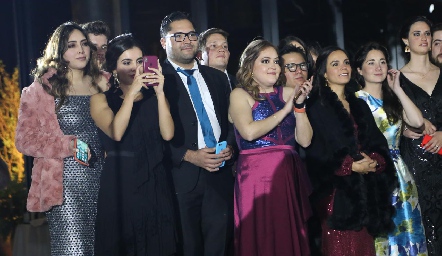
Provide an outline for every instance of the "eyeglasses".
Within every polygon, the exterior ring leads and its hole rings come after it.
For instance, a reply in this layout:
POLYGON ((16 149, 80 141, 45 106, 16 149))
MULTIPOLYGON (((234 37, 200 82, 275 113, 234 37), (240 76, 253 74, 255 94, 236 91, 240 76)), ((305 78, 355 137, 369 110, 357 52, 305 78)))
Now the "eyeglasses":
POLYGON ((305 62, 303 62, 298 64, 294 63, 289 63, 283 66, 285 67, 291 72, 296 72, 297 68, 299 67, 301 71, 307 71, 308 69, 308 64, 305 62))
POLYGON ((185 40, 185 36, 186 37, 191 41, 197 41, 198 39, 198 34, 196 32, 192 32, 184 33, 179 32, 177 33, 173 33, 175 34, 165 36, 165 38, 174 37, 176 42, 181 42, 185 40))

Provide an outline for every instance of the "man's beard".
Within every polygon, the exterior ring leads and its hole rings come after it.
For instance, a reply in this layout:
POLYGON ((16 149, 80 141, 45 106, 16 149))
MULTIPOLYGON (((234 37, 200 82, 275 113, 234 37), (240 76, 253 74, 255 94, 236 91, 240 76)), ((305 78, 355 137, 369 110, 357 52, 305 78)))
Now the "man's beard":
POLYGON ((442 57, 442 54, 440 54, 435 58, 434 58, 431 56, 430 58, 432 63, 440 68, 442 68, 442 63, 440 60, 439 62, 439 57, 442 57))

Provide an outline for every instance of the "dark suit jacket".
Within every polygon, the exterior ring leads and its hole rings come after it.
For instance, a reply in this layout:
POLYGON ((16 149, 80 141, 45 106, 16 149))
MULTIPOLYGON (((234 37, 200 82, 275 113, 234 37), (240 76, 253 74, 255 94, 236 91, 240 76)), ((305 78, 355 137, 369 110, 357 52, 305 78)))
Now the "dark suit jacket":
MULTIPOLYGON (((201 171, 206 171, 186 161, 182 161, 185 153, 188 149, 193 150, 198 150, 198 120, 188 93, 179 75, 167 59, 163 65, 163 74, 165 77, 164 92, 169 102, 171 114, 175 125, 175 132, 174 137, 171 141, 167 143, 165 163, 171 169, 176 193, 185 193, 193 190, 197 183, 199 175, 201 171)), ((203 77, 207 85, 211 95, 215 110, 216 115, 221 128, 221 132, 219 141, 227 141, 227 144, 235 147, 237 153, 233 126, 228 120, 228 113, 230 89, 226 75, 222 72, 207 66, 199 65, 199 70, 203 77)), ((231 171, 231 166, 234 159, 230 159, 219 171, 211 173, 207 179, 207 184, 211 184, 215 188, 221 191, 231 190, 231 194, 233 194, 233 179, 231 171)))

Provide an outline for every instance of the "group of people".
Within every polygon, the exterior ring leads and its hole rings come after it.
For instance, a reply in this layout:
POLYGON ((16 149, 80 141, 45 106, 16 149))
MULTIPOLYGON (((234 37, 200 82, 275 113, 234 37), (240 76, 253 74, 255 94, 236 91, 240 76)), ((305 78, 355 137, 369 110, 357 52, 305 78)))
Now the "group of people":
POLYGON ((278 47, 263 39, 252 41, 242 53, 236 78, 225 71, 230 56, 227 31, 213 27, 198 35, 187 13, 173 12, 163 19, 160 26, 161 44, 168 57, 155 68, 143 69, 144 47, 130 34, 122 34, 108 41, 110 33, 104 22, 92 22, 81 25, 71 22, 64 23, 55 30, 33 72, 35 82, 23 89, 16 135, 16 146, 22 153, 35 157, 27 205, 29 211, 46 213, 50 230, 52 255, 316 255, 442 255, 442 204, 437 202, 442 196, 442 158, 438 153, 442 143, 441 127, 442 83, 440 71, 442 64, 442 26, 433 24, 424 17, 414 17, 402 26, 401 35, 408 61, 400 70, 390 69, 387 49, 378 43, 369 43, 361 47, 352 60, 345 50, 331 45, 322 49, 307 45, 299 38, 291 36, 283 39, 278 47), (77 138, 88 144, 89 165, 82 165, 74 159, 77 138), (315 220, 321 225, 318 231, 308 223, 315 220), (225 141, 227 146, 219 151, 214 150, 218 144, 225 141), (424 137, 430 140, 422 145, 424 137))

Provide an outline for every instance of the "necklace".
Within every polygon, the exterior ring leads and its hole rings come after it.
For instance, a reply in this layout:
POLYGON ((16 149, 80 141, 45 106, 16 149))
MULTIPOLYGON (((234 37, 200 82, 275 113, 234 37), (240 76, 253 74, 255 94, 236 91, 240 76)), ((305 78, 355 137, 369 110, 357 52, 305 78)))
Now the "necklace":
POLYGON ((407 67, 411 72, 416 74, 420 76, 422 80, 423 79, 424 79, 429 72, 433 70, 435 70, 430 67, 429 69, 426 73, 422 75, 420 72, 416 72, 411 69, 408 64, 406 65, 407 67))

